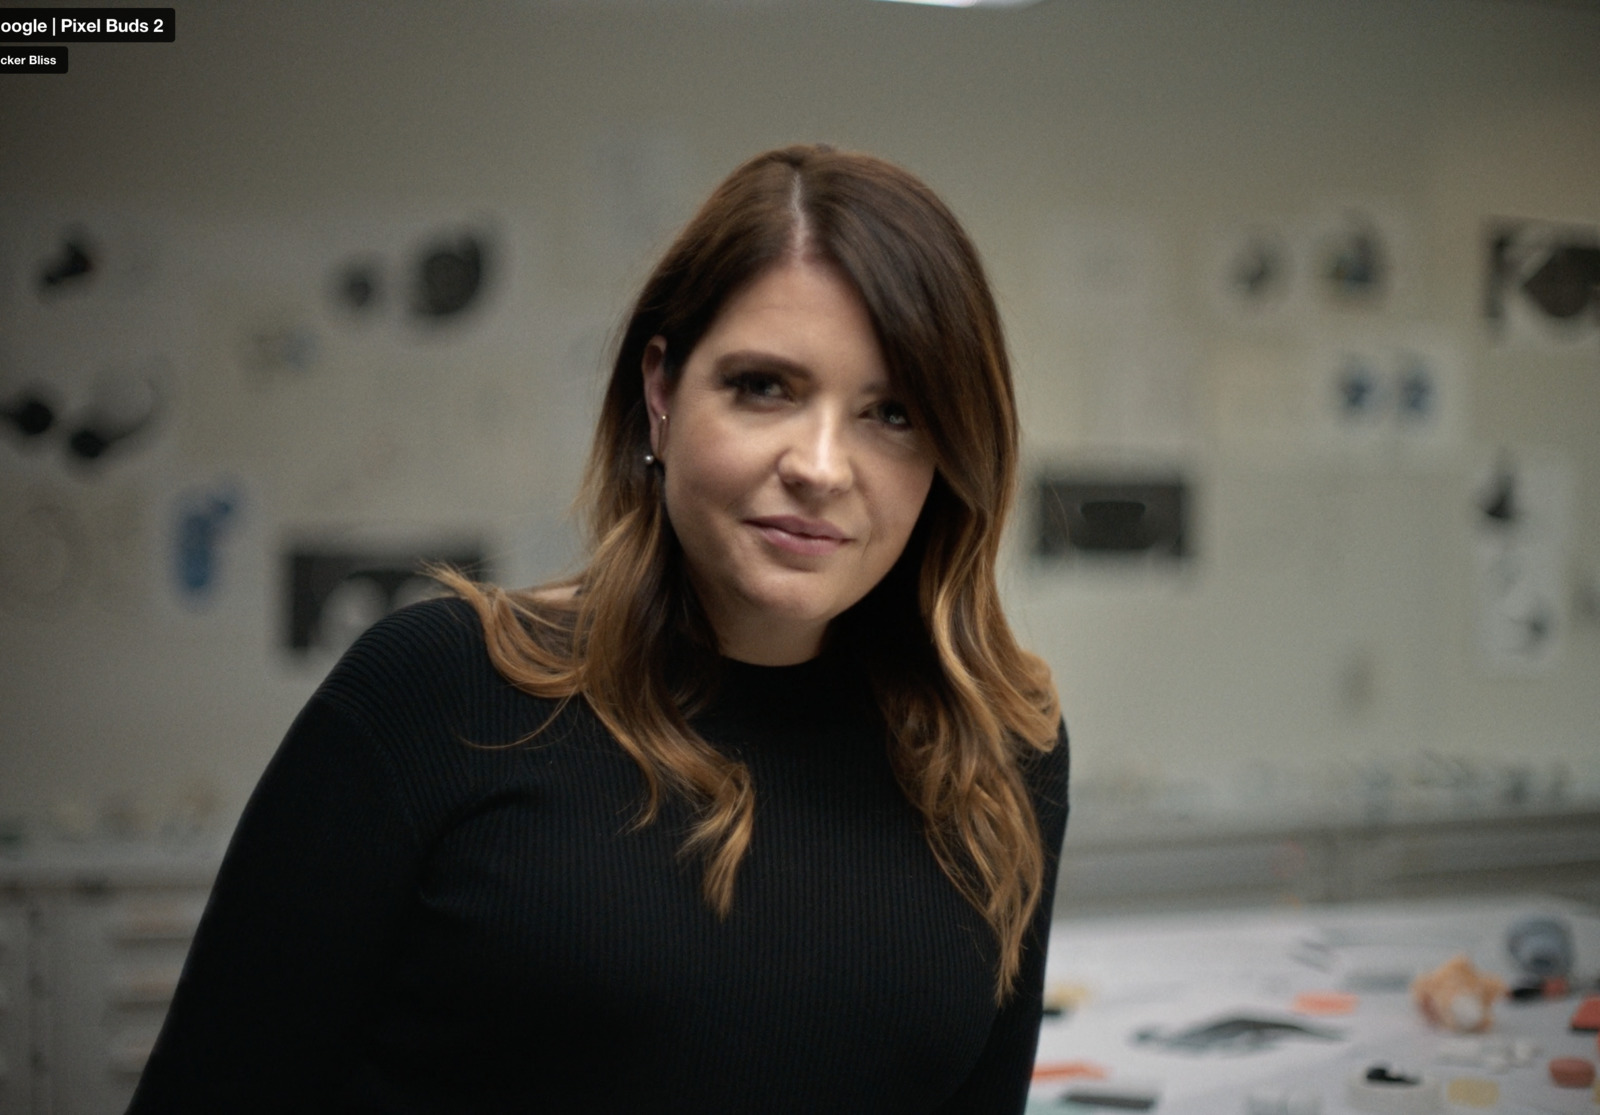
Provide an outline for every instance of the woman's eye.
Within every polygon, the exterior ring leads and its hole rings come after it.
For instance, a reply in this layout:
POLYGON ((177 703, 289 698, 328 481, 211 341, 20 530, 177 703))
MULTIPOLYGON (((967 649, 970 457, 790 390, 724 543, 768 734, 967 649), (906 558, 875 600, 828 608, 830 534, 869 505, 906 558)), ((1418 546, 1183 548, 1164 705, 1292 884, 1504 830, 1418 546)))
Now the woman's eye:
POLYGON ((734 373, 726 378, 725 382, 738 396, 757 399, 781 399, 785 397, 785 388, 779 377, 767 373, 755 372, 734 373))
POLYGON ((892 401, 885 401, 878 404, 874 409, 874 417, 885 425, 897 429, 909 429, 911 425, 909 414, 903 405, 892 401))

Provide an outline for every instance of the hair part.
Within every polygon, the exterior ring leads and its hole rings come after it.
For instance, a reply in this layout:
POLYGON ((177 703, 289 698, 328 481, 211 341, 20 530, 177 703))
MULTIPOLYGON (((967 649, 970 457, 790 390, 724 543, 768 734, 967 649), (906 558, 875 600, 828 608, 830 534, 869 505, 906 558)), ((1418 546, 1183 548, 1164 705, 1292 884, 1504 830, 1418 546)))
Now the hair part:
POLYGON ((921 181, 888 161, 818 145, 781 148, 747 161, 720 184, 676 239, 645 283, 622 331, 579 499, 591 540, 588 565, 573 577, 534 589, 508 591, 446 575, 445 582, 474 606, 484 626, 489 654, 503 676, 531 694, 563 700, 581 696, 639 766, 646 787, 637 824, 654 821, 665 793, 683 797, 697 812, 683 851, 703 858, 703 896, 726 915, 752 831, 754 790, 748 770, 701 739, 688 722, 709 697, 717 669, 716 638, 691 587, 662 502, 657 471, 642 462, 651 442, 641 374, 645 349, 663 337, 667 375, 674 379, 729 297, 772 268, 799 257, 829 264, 851 283, 867 308, 892 381, 936 459, 936 477, 912 538, 889 575, 831 626, 828 639, 861 662, 890 728, 886 747, 902 790, 923 816, 930 848, 950 880, 990 924, 998 942, 997 1001, 1014 983, 1048 863, 1022 773, 1030 757, 1054 747, 1060 708, 1045 664, 1017 644, 1001 609, 995 577, 1001 534, 1016 485, 1019 419, 1000 319, 978 255, 954 216, 921 181))

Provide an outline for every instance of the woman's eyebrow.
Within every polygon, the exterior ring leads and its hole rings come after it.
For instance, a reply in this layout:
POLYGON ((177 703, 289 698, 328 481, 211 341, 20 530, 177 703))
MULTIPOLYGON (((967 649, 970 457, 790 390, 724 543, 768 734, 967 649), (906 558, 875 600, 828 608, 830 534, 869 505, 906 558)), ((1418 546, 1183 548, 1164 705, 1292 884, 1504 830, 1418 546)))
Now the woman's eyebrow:
MULTIPOLYGON (((717 357, 713 365, 716 374, 724 375, 741 371, 759 371, 779 373, 810 381, 815 379, 815 375, 808 365, 774 353, 751 349, 743 349, 724 353, 717 357)), ((860 394, 889 396, 895 394, 891 381, 886 378, 871 381, 860 388, 860 394)))
POLYGON ((718 373, 751 370, 778 372, 799 377, 812 378, 813 374, 806 365, 776 354, 759 350, 746 349, 724 353, 715 360, 714 367, 718 373))

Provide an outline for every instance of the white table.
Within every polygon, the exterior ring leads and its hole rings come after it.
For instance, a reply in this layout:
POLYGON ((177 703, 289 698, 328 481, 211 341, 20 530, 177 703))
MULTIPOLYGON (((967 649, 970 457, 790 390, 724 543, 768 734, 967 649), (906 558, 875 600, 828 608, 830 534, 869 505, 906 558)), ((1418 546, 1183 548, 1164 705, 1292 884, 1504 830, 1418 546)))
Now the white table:
MULTIPOLYGON (((1478 1111, 1600 1115, 1596 1091, 1556 1088, 1546 1069, 1552 1056, 1577 1056, 1600 1062, 1594 1034, 1572 1033, 1567 1025, 1577 999, 1497 1004, 1489 1045, 1520 1043, 1537 1049, 1530 1063, 1503 1068, 1459 1063, 1465 1051, 1458 1037, 1428 1027, 1405 989, 1411 978, 1465 951, 1476 966, 1514 982, 1518 972, 1506 948, 1507 928, 1532 915, 1559 916, 1572 930, 1579 978, 1600 977, 1600 913, 1574 904, 1534 898, 1287 909, 1264 912, 1059 919, 1051 941, 1046 989, 1075 993, 1081 1005, 1042 1026, 1037 1064, 1042 1068, 1080 1062, 1079 1070, 1104 1072, 1104 1083, 1158 1094, 1153 1112, 1189 1115, 1247 1115, 1252 1104, 1276 1096, 1310 1097, 1324 1115, 1356 1112, 1345 1100, 1346 1079, 1380 1061, 1448 1083, 1459 1077, 1487 1078, 1498 1086, 1500 1100, 1493 1109, 1443 1105, 1449 1115, 1478 1111), (1133 1038, 1142 1030, 1175 1031, 1230 1014, 1251 1014, 1341 1031, 1337 1040, 1285 1039, 1271 1048, 1244 1053, 1185 1053, 1133 1038), (1355 1010, 1342 1016, 1299 1016, 1291 1008, 1297 994, 1324 991, 1355 991, 1355 1010)), ((1060 1098, 1085 1080, 1035 1077, 1029 1115, 1086 1110, 1060 1098)))

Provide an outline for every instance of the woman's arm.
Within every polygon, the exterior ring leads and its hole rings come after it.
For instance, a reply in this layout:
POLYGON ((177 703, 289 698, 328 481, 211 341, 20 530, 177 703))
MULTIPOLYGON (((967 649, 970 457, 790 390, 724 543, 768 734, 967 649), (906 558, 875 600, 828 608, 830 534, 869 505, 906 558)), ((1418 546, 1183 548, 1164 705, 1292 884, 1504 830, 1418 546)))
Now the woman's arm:
POLYGON ((368 1011, 413 880, 415 839, 386 757, 357 718, 332 701, 315 696, 295 722, 250 799, 225 856, 164 1026, 129 1109, 130 1115, 271 1111, 314 1112, 332 1107, 356 1057, 363 1011, 368 1011))
POLYGON ((1025 950, 1015 988, 996 1016, 982 1056, 955 1096, 940 1108, 939 1115, 1005 1115, 1024 1111, 1042 1016, 1044 974, 1060 852, 1068 815, 1069 748, 1064 724, 1059 728, 1057 746, 1032 764, 1027 777, 1046 855, 1043 890, 1025 941, 1025 950))

